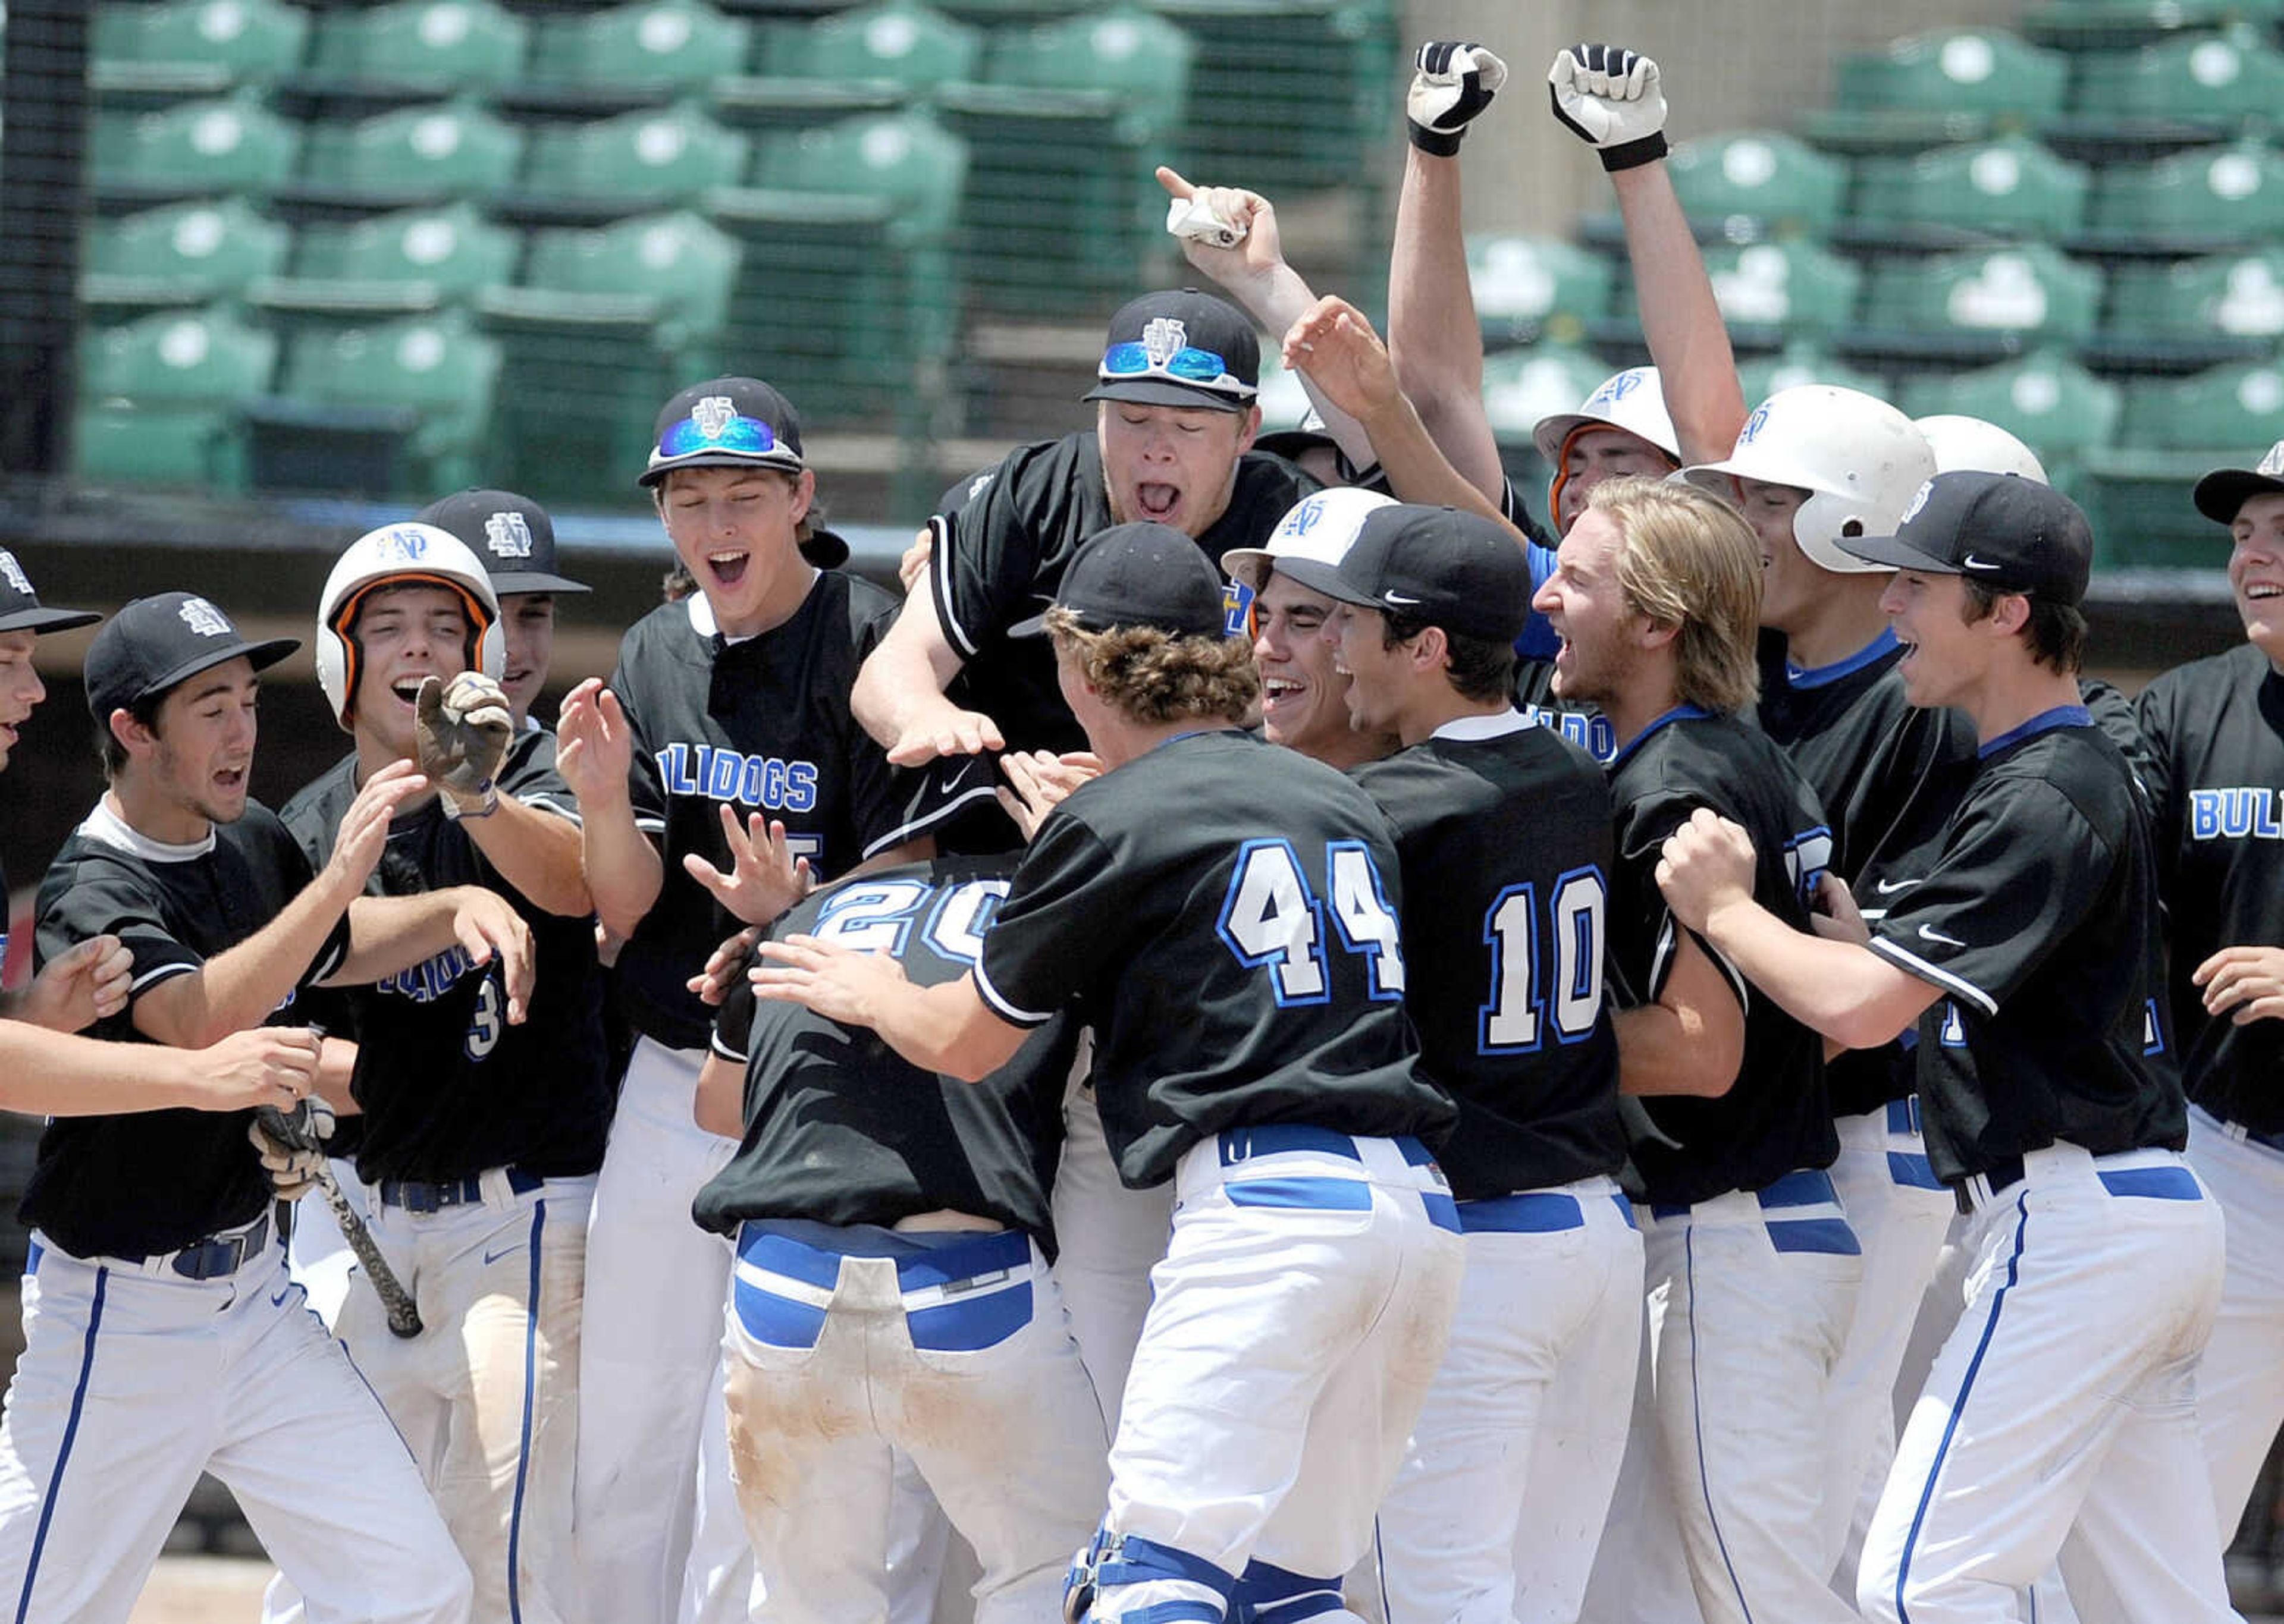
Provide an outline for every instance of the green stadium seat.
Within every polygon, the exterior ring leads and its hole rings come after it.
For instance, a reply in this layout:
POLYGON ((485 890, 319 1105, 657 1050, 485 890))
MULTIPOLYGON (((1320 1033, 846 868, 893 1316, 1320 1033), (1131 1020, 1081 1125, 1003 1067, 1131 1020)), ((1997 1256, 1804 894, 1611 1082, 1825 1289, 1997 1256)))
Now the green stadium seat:
POLYGON ((82 402, 74 417, 73 466, 79 480, 91 485, 131 485, 235 491, 243 488, 242 454, 234 410, 139 406, 126 402, 82 402))
POLYGON ((1467 238, 1467 264, 1477 316, 1488 345, 1506 346, 1536 343, 1543 335, 1575 343, 1588 324, 1602 319, 1610 307, 1615 274, 1608 260, 1555 238, 1482 234, 1467 238))
POLYGON ((475 483, 481 469, 501 364, 498 345, 455 316, 298 334, 286 350, 276 394, 246 403, 249 481, 255 489, 330 492, 408 499, 475 483))
POLYGON ((510 185, 522 158, 523 132, 481 109, 454 103, 402 108, 349 124, 319 124, 311 136, 302 180, 291 192, 295 199, 379 209, 442 203, 454 198, 494 193, 510 185))
POLYGON ((1145 11, 1122 7, 1035 27, 1001 30, 989 42, 986 82, 945 85, 940 91, 943 117, 974 155, 963 212, 961 253, 966 279, 978 295, 1020 311, 1093 309, 1107 294, 1133 286, 1169 242, 1163 235, 1164 196, 1153 176, 1155 165, 1168 153, 1183 117, 1195 45, 1181 28, 1145 11))
POLYGON ((2272 438, 2284 406, 2284 370, 2272 361, 2224 365, 2182 379, 2136 379, 2128 384, 2117 447, 2089 455, 2085 462, 2089 513, 2096 521, 2100 564, 2218 567, 2225 556, 2225 541, 2217 527, 2196 512, 2187 497, 2192 483, 2206 471, 2241 460, 2245 447, 2272 438))
POLYGON ((181 408, 223 406, 269 387, 278 345, 275 334, 246 324, 220 308, 197 311, 160 313, 114 327, 83 332, 78 352, 82 396, 90 401, 181 408))
POLYGON ((261 215, 242 198, 176 205, 91 223, 79 292, 80 302, 96 317, 106 321, 167 306, 201 304, 238 297, 256 278, 274 274, 285 264, 289 236, 286 228, 261 215))
POLYGON ((751 47, 752 25, 693 0, 653 0, 595 12, 557 16, 543 21, 534 40, 525 82, 518 98, 526 100, 536 90, 569 102, 598 108, 668 98, 697 90, 717 78, 744 71, 751 47))
POLYGON ((90 87, 106 98, 164 98, 218 95, 238 85, 267 83, 299 65, 310 25, 306 12, 279 0, 175 0, 171 4, 130 4, 113 1, 95 7, 90 35, 89 75, 90 87))
POLYGON ((1357 210, 1359 238, 1368 234, 1384 264, 1384 238, 1376 222, 1380 168, 1371 160, 1397 126, 1401 82, 1394 69, 1407 59, 1391 0, 1147 0, 1151 10, 1181 27, 1198 45, 1185 123, 1175 149, 1186 173, 1210 180, 1224 177, 1277 197, 1302 190, 1336 188, 1350 192, 1357 210))
POLYGON ((1866 295, 1862 327, 1844 334, 1840 346, 1848 354, 1965 360, 1980 354, 1994 358, 2014 348, 2039 343, 2076 343, 2093 332, 2101 296, 2101 271, 2068 260, 2048 244, 2028 245, 1935 256, 1923 261, 1890 260, 1875 266, 1866 295))
POLYGON ((2089 53, 2078 58, 2071 105, 2073 112, 2092 121, 2151 120, 2210 124, 2230 129, 2248 120, 2266 118, 2284 98, 2284 56, 2248 31, 2174 39, 2131 51, 2089 53))
POLYGON ((1780 340, 1796 335, 1811 338, 1834 333, 1852 319, 1863 277, 1857 264, 1806 240, 1789 240, 1709 250, 1705 257, 1708 273, 1726 324, 1734 331, 1758 327, 1774 330, 1780 340))
POLYGON ((692 107, 636 112, 581 124, 541 128, 532 140, 516 205, 519 211, 608 218, 693 199, 708 187, 734 185, 744 178, 751 144, 746 133, 724 128, 692 107))
POLYGON ((1888 247, 1935 246, 1964 240, 2042 238, 2067 233, 2077 227, 2085 207, 2088 176, 2083 167, 2055 156, 2035 140, 2010 135, 1988 143, 1940 150, 1909 158, 1870 158, 1861 160, 1844 240, 1888 247))
POLYGON ((760 137, 752 187, 710 192, 705 201, 714 221, 744 245, 743 268, 726 344, 793 398, 812 419, 859 414, 906 404, 925 364, 950 360, 961 298, 951 248, 968 162, 967 146, 924 112, 861 116, 798 132, 780 130, 760 137))
POLYGON ((2049 0, 2049 4, 2022 17, 2019 27, 2030 39, 2072 52, 2111 50, 2155 43, 2186 33, 2216 28, 2243 20, 2275 20, 2284 11, 2280 0, 2049 0))
POLYGON ((2232 339, 2272 341, 2284 339, 2284 249, 2272 246, 2235 254, 2223 254, 2168 264, 2122 266, 2112 272, 2106 329, 2113 333, 2141 337, 2189 339, 2221 334, 2232 339))
POLYGON ((658 402, 682 383, 720 371, 728 359, 721 348, 741 255, 738 242, 694 213, 681 212, 620 221, 600 230, 545 229, 533 234, 520 284, 481 291, 476 309, 503 348, 496 481, 544 499, 626 503, 640 457, 630 463, 630 449, 645 444, 658 402))
POLYGON ((2093 376, 2063 354, 2045 350, 2022 360, 1964 372, 1906 379, 1898 404, 1912 418, 1956 413, 1979 418, 2004 427, 2028 444, 2050 468, 2080 462, 2089 451, 2108 445, 2116 432, 2121 408, 2120 388, 2093 376))
POLYGON ((1998 30, 1958 29, 1902 37, 1879 51, 1852 53, 1841 59, 1831 109, 1810 114, 1804 124, 1811 140, 1826 148, 1858 152, 1904 150, 1985 137, 2001 130, 2027 129, 2061 109, 2069 80, 2067 59, 1998 30))
POLYGON ((255 284, 248 297, 274 317, 290 323, 369 323, 378 317, 433 312, 446 305, 468 302, 481 288, 510 283, 521 246, 521 233, 489 223, 465 202, 442 208, 409 210, 348 224, 305 225, 295 241, 289 276, 273 276, 255 284))
POLYGON ((1737 369, 1741 390, 1748 404, 1758 402, 1780 390, 1808 384, 1825 384, 1850 388, 1884 399, 1889 394, 1885 379, 1876 374, 1859 370, 1813 345, 1797 342, 1772 355, 1740 358, 1737 369))
POLYGON ((2214 449, 2250 446, 2264 435, 2273 437, 2280 414, 2284 414, 2284 372, 2273 360, 2222 366, 2178 379, 2141 379, 2128 386, 2119 443, 2147 449, 2214 449))
POLYGON ((509 87, 520 77, 530 29, 526 20, 490 0, 395 0, 395 4, 331 10, 321 20, 311 50, 308 74, 297 77, 297 87, 312 93, 351 90, 360 95, 413 98, 481 93, 509 87))
POLYGON ((908 100, 934 100, 936 86, 973 79, 981 63, 983 39, 977 30, 915 0, 889 0, 888 4, 864 6, 805 25, 778 25, 762 31, 754 76, 715 80, 711 95, 717 115, 731 122, 773 122, 898 106, 908 100))
POLYGON ((2090 202, 2084 240, 2090 248, 2189 253, 2272 241, 2284 231, 2284 155, 2259 142, 2181 152, 2144 166, 2123 166, 2104 172, 2090 202))
POLYGON ((1672 182, 1686 215, 1701 225, 1741 220, 1759 223, 1760 234, 1824 235, 1840 216, 1848 179, 1844 165, 1779 131, 1748 131, 1689 141, 1676 148, 1669 161, 1672 182))
POLYGON ((1532 430, 1544 417, 1573 412, 1615 369, 1590 349, 1550 343, 1532 348, 1505 351, 1485 356, 1482 397, 1506 472, 1533 511, 1541 511, 1551 472, 1536 449, 1532 430))
POLYGON ((102 199, 149 199, 272 191, 292 175, 301 149, 301 130, 252 100, 223 99, 185 102, 160 111, 134 114, 98 113, 91 144, 93 189, 102 199))

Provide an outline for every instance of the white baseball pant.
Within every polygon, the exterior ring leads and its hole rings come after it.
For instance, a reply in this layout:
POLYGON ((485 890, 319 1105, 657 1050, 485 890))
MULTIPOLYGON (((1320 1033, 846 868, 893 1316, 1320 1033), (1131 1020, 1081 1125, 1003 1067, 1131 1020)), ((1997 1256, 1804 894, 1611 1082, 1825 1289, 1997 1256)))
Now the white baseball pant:
POLYGON ((2057 1560, 2081 1618, 2101 1624, 2206 1624, 2236 1618, 2227 1601, 2209 1480, 2196 1429, 2194 1372, 2220 1300, 2225 1245, 2221 1210, 2176 1152, 2144 1150, 2100 1158, 2060 1144, 2024 1157, 2025 1178, 1998 1193, 1977 1179, 1967 1302, 1907 1426, 1865 1549, 1858 1600, 1873 1624, 1964 1624, 2022 1617, 2020 1598, 2057 1560))
POLYGON ((0 1586, 16 1618, 124 1624, 200 1472, 210 1471, 230 1488, 265 1549, 306 1599, 306 1616, 319 1624, 461 1624, 470 1618, 473 1581, 403 1441, 340 1345, 331 1340, 286 1272, 284 1247, 270 1238, 231 1272, 186 1279, 164 1256, 138 1262, 70 1257, 35 1237, 22 1294, 27 1348, 14 1372, 0 1430, 0 1586))
POLYGON ((1152 1277, 1154 1297, 1127 1382, 1119 1432, 1111 1451, 1108 1512, 1074 1581, 1091 1572, 1095 1624, 1224 1616, 1241 1580, 1256 1618, 1350 1617, 1339 1600, 1341 1578, 1370 1550, 1374 1513, 1401 1465, 1407 1438, 1442 1359, 1466 1261, 1455 1212, 1439 1172, 1415 1141, 1357 1137, 1295 1124, 1228 1130, 1190 1149, 1177 1166, 1171 1244, 1152 1277))
POLYGON ((1060 1251, 1053 1269, 1078 1346, 1100 1403, 1107 1433, 1115 1436, 1125 1379, 1150 1302, 1150 1272, 1164 1255, 1171 1222, 1172 1185, 1136 1191, 1123 1185, 1110 1153, 1092 1089, 1082 1081, 1087 1068, 1076 1066, 1065 1104, 1065 1140, 1051 1201, 1060 1251))
POLYGON ((1382 1620, 1392 1624, 1575 1624, 1624 1448, 1641 1333, 1643 1248, 1629 1205, 1613 1180, 1597 1176, 1561 1188, 1457 1204, 1467 1261, 1448 1347, 1378 1523, 1382 1620))
POLYGON ((2204 1452, 2210 1468, 2218 1525, 2224 1545, 2233 1541, 2259 1472, 2284 1420, 2284 1260, 2275 1242, 2284 1232, 2284 1141, 2262 1142, 2241 1125, 2225 1124, 2194 1105, 2190 1111, 2188 1159, 2226 1215, 2226 1260, 2221 1299, 2211 1337, 2197 1374, 2197 1403, 2204 1452))

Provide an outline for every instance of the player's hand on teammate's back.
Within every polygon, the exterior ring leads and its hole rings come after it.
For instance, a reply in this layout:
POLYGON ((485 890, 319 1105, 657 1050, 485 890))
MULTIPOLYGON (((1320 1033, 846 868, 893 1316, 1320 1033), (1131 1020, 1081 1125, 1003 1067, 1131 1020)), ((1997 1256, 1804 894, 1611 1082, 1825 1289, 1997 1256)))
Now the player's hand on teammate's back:
POLYGON ((1847 883, 1838 875, 1826 870, 1820 877, 1819 889, 1810 922, 1819 936, 1863 946, 1870 944, 1871 932, 1847 883))
POLYGON ((1282 341, 1283 363, 1303 373, 1334 407, 1362 422, 1400 400, 1400 386, 1388 350, 1363 313, 1347 301, 1326 295, 1297 319, 1282 341))
POLYGON ((749 926, 720 942, 710 954, 701 972, 685 983, 686 988, 709 1006, 719 1006, 751 962, 755 946, 762 933, 759 927, 749 926))
POLYGON ((1000 758, 1000 769, 1010 782, 994 791, 998 802, 1029 842, 1051 810, 1081 785, 1101 774, 1100 759, 1089 751, 1060 755, 1045 751, 1011 752, 1000 758))
POLYGON ((1005 739, 995 721, 982 713, 964 710, 937 694, 917 702, 886 749, 886 759, 896 767, 917 767, 941 757, 981 754, 1005 748, 1005 739))
POLYGON ((1273 205, 1262 194, 1239 188, 1195 185, 1169 166, 1159 166, 1154 176, 1171 199, 1167 230, 1180 241, 1184 254, 1192 267, 1241 297, 1246 285, 1267 284, 1285 265, 1273 205))
POLYGON ((391 820, 403 802, 429 786, 413 761, 400 760, 368 776, 340 820, 332 854, 326 865, 329 878, 350 893, 360 892, 385 851, 391 820))
POLYGON ((873 995, 880 988, 903 983, 907 979, 900 962, 888 954, 857 952, 810 935, 796 934, 780 941, 760 943, 758 962, 748 973, 757 997, 801 1003, 826 1019, 868 1027, 876 1025, 873 995))
POLYGON ((626 798, 632 760, 632 730, 618 699, 598 679, 588 678, 578 684, 565 698, 559 710, 557 769, 582 804, 626 798))
POLYGON ((718 809, 732 867, 725 872, 695 851, 683 855, 684 870, 705 887, 731 916, 751 925, 766 925, 803 899, 815 886, 815 878, 806 856, 794 856, 783 821, 771 822, 757 812, 751 815, 747 826, 741 827, 736 807, 724 802, 718 809))
POLYGON ((2240 1026, 2262 1019, 2284 1019, 2284 947, 2243 945, 2223 948, 2195 968, 2192 983, 2203 988, 2202 1002, 2207 1013, 2216 1016, 2233 1011, 2232 1023, 2240 1026))
POLYGON ((189 1056, 193 1081, 191 1097, 181 1103, 192 1108, 223 1112, 264 1106, 287 1109, 308 1096, 315 1084, 322 1050, 322 1039, 318 1033, 304 1027, 262 1027, 233 1034, 189 1056))
POLYGON ((534 980, 534 944, 528 924, 505 899, 482 886, 466 886, 452 888, 455 909, 452 930, 475 964, 486 964, 497 956, 508 1003, 507 1019, 511 1025, 524 1022, 534 980))
POLYGON ((1605 152, 1661 137, 1668 115, 1658 65, 1654 59, 1620 46, 1583 43, 1559 51, 1549 71, 1550 100, 1556 120, 1597 150, 1605 152))
POLYGON ((16 1001, 9 1013, 17 1019, 59 1032, 76 1032, 125 1008, 132 973, 132 954, 115 935, 104 933, 82 941, 47 964, 16 1001))
POLYGON ((1672 913, 1690 930, 1702 932, 1709 917, 1726 903, 1751 900, 1756 856, 1748 833, 1739 824, 1701 806, 1664 841, 1654 876, 1672 913))

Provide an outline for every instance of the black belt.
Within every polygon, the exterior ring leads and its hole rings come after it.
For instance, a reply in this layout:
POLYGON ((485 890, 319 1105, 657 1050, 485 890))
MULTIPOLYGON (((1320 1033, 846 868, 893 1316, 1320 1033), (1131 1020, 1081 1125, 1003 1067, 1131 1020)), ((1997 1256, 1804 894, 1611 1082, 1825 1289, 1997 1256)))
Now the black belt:
MULTIPOLYGON (((414 1214, 430 1214, 457 1206, 478 1204, 484 1199, 481 1174, 450 1181, 382 1180, 376 1188, 380 1202, 414 1214)), ((512 1193, 521 1194, 539 1189, 544 1182, 542 1176, 512 1166, 504 1168, 512 1193)))
POLYGON ((247 1230, 231 1236, 207 1238, 178 1250, 168 1261, 173 1271, 186 1278, 199 1282, 234 1273, 251 1256, 263 1249, 269 1238, 270 1216, 265 1210, 247 1230))
POLYGON ((2026 1175, 2023 1158, 2016 1156, 1998 1159, 1982 1174, 1967 1175, 1952 1185, 1958 1214, 1969 1216, 1976 1208, 1978 1198, 1987 1201, 2022 1181, 2026 1175))

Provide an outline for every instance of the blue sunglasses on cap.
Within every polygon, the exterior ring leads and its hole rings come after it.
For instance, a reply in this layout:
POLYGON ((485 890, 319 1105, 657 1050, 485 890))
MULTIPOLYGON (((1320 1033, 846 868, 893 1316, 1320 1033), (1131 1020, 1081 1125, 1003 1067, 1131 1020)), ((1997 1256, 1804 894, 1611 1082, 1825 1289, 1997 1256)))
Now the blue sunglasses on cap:
POLYGON ((1162 363, 1154 360, 1146 343, 1130 341, 1110 346, 1104 354, 1099 375, 1103 379, 1154 376, 1206 387, 1254 393, 1254 386, 1230 374, 1224 357, 1217 353, 1185 346, 1162 363))
POLYGON ((763 455, 779 450, 778 440, 770 424, 745 415, 733 415, 711 433, 693 418, 685 418, 671 425, 659 441, 657 454, 660 458, 671 458, 703 451, 722 451, 763 455))

